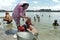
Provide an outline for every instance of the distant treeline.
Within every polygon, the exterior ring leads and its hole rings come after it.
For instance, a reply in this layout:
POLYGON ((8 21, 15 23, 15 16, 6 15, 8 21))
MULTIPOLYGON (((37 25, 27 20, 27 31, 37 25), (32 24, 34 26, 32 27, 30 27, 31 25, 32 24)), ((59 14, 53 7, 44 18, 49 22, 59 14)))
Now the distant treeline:
MULTIPOLYGON (((27 10, 27 12, 60 12, 60 10, 56 10, 46 9, 41 9, 39 10, 27 10)), ((0 12, 6 12, 6 10, 0 10, 0 12)), ((7 12, 11 12, 13 11, 9 11, 7 12)))
POLYGON ((39 10, 27 10, 27 12, 60 12, 60 10, 56 10, 46 9, 41 9, 39 10))
MULTIPOLYGON (((6 10, 0 10, 0 12, 7 12, 6 10)), ((12 12, 13 11, 8 11, 8 12, 12 12)))

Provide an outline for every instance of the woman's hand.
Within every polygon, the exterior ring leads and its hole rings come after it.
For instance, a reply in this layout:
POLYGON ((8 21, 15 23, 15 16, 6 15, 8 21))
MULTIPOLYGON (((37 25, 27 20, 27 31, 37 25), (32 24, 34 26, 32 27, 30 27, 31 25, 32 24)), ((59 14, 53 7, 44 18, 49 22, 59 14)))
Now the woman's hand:
POLYGON ((30 17, 26 17, 26 18, 31 20, 31 18, 30 17))

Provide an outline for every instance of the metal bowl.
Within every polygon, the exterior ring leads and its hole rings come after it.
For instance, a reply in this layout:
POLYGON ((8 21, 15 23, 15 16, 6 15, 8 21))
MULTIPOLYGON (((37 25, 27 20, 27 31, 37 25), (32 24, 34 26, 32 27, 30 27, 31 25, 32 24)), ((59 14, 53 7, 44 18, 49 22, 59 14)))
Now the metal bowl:
POLYGON ((33 40, 35 38, 33 34, 29 32, 18 32, 17 35, 17 40, 33 40))

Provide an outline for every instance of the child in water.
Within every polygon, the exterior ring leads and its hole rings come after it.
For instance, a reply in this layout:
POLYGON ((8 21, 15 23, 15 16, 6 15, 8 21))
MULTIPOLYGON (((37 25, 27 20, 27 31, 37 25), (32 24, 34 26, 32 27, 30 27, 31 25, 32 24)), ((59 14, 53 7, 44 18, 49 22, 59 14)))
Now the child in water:
POLYGON ((38 22, 40 22, 40 18, 39 15, 36 15, 36 16, 38 20, 38 22))
POLYGON ((53 27, 54 25, 54 29, 57 29, 57 27, 55 27, 60 25, 57 23, 57 20, 54 20, 53 27))
POLYGON ((34 15, 34 21, 36 21, 36 17, 34 15))
POLYGON ((37 30, 33 25, 31 21, 31 19, 27 19, 24 25, 23 25, 19 27, 18 28, 19 31, 22 31, 31 32, 33 35, 38 36, 38 31, 37 30))
POLYGON ((12 18, 9 14, 9 12, 6 12, 6 14, 3 20, 3 21, 7 21, 7 25, 8 24, 12 22, 12 18))

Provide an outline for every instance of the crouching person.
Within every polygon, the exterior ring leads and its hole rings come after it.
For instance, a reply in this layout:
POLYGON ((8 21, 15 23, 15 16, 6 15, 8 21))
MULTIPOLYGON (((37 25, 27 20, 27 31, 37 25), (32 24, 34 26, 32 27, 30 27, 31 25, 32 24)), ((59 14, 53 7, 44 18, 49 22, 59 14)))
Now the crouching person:
POLYGON ((27 19, 24 25, 18 27, 18 30, 22 32, 26 31, 24 32, 30 32, 37 38, 39 33, 38 32, 38 31, 33 25, 31 21, 31 19, 27 19))
POLYGON ((8 22, 6 23, 9 24, 12 22, 12 18, 9 13, 10 12, 6 12, 5 16, 3 20, 4 21, 8 22))

